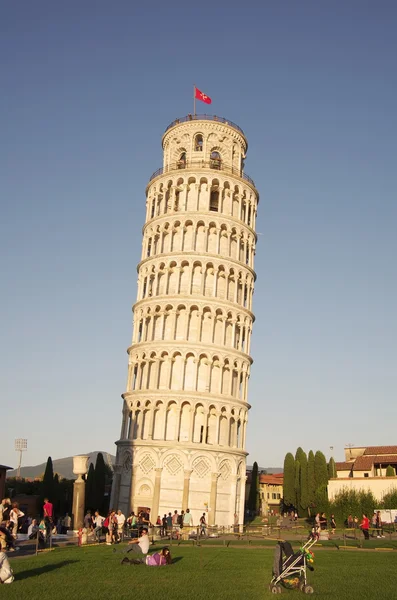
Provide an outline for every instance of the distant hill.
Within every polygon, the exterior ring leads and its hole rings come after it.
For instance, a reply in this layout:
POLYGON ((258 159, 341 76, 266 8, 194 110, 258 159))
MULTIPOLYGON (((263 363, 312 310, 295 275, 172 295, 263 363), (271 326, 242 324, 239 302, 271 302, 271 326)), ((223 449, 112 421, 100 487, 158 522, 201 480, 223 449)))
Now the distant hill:
MULTIPOLYGON (((275 467, 264 467, 258 466, 258 472, 261 473, 259 472, 266 471, 268 475, 269 474, 283 473, 283 468, 275 467)), ((252 471, 253 466, 247 466, 247 471, 252 471)))
MULTIPOLYGON (((68 479, 76 479, 76 475, 73 474, 73 457, 67 457, 53 460, 53 466, 54 472, 58 473, 62 477, 68 479)), ((21 478, 35 478, 43 475, 46 467, 46 462, 35 466, 31 466, 21 467, 21 478)), ((105 462, 111 467, 113 467, 115 460, 115 456, 102 451, 105 462)), ((95 451, 86 454, 90 456, 89 465, 91 462, 95 465, 97 456, 100 451, 95 451)), ((7 472, 7 478, 13 477, 17 477, 17 470, 15 469, 7 472)))

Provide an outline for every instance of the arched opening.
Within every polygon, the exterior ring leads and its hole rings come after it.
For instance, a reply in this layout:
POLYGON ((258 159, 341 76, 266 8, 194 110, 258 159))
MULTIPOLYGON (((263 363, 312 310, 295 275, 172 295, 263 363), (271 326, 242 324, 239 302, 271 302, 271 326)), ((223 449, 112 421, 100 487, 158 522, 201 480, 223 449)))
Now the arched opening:
POLYGON ((215 190, 212 190, 210 194, 210 203, 209 210, 214 212, 218 212, 219 208, 219 191, 215 190))
POLYGON ((210 168, 219 170, 221 167, 221 157, 218 151, 212 151, 210 157, 210 168))
POLYGON ((194 150, 197 152, 199 152, 203 150, 203 137, 201 134, 197 134, 195 137, 194 144, 194 150))
POLYGON ((177 165, 178 169, 182 169, 186 168, 187 159, 186 154, 186 153, 185 151, 181 153, 177 162, 177 165))

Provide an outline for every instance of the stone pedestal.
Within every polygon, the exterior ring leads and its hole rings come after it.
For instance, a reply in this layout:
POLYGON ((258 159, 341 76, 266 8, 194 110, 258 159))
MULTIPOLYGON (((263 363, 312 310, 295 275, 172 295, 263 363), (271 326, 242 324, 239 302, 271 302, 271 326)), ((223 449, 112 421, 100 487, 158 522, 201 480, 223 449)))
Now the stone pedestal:
POLYGON ((77 476, 73 489, 73 503, 72 507, 73 523, 73 529, 76 531, 83 526, 84 522, 85 498, 85 482, 82 477, 87 473, 89 456, 75 456, 73 459, 73 471, 77 476))

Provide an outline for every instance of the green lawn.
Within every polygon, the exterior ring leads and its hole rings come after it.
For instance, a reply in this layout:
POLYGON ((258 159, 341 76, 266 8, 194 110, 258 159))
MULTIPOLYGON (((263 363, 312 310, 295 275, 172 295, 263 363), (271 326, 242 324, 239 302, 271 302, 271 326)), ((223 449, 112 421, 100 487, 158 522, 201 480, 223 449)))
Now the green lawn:
MULTIPOLYGON (((9 600, 79 600, 83 599, 106 600, 116 599, 121 600, 176 600, 190 598, 195 600, 228 599, 259 599, 273 597, 268 590, 274 553, 269 548, 195 547, 182 545, 171 548, 175 563, 168 567, 120 566, 120 555, 113 553, 113 547, 101 546, 57 549, 49 553, 43 553, 36 557, 10 559, 16 578, 13 584, 0 587, 0 597, 9 600)), ((328 599, 343 600, 371 600, 396 598, 396 552, 375 552, 323 550, 315 549, 315 573, 307 573, 317 596, 328 599)), ((300 592, 293 590, 282 590, 285 595, 303 596, 300 592)))

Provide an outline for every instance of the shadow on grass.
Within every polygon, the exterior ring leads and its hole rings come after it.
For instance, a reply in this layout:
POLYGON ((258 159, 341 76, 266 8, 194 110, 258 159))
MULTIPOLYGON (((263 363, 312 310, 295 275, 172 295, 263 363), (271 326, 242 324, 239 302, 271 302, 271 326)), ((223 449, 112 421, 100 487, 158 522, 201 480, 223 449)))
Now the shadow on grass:
POLYGON ((51 564, 40 567, 35 568, 21 572, 16 575, 16 580, 21 580, 26 579, 32 577, 36 577, 74 563, 80 562, 76 560, 65 560, 55 564, 51 564))
POLYGON ((172 564, 174 564, 178 562, 184 558, 180 556, 179 556, 177 557, 172 558, 172 564))

